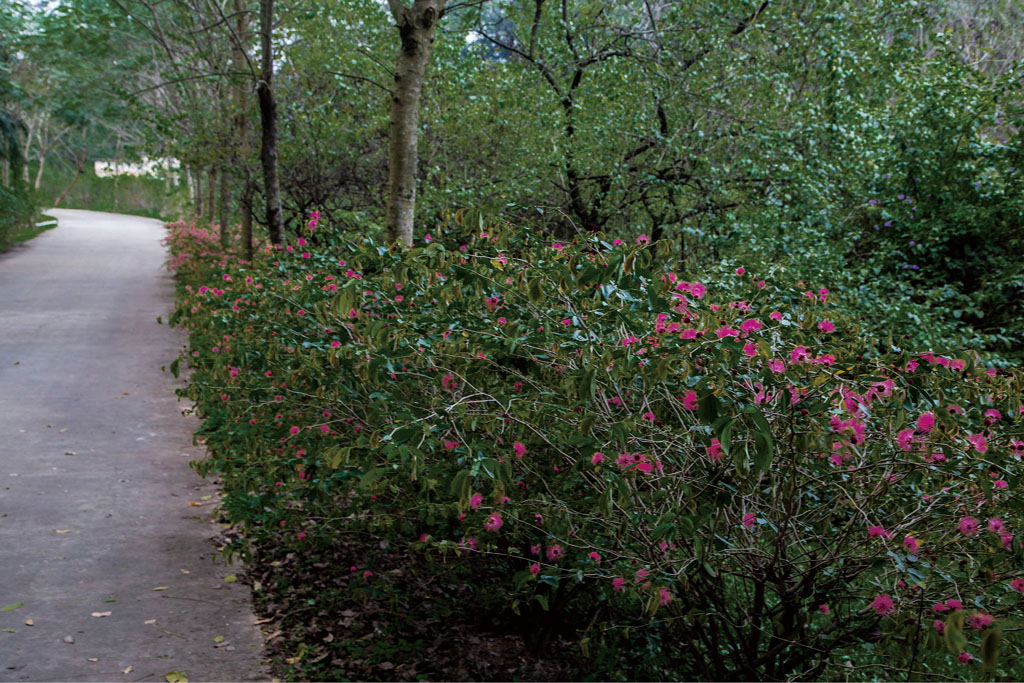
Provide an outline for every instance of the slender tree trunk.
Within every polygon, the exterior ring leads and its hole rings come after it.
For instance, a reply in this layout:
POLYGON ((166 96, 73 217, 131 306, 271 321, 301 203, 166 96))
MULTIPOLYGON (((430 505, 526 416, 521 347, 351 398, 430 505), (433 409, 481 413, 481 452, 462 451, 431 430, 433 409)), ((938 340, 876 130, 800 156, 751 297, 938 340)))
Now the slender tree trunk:
POLYGON ((34 182, 34 189, 38 191, 41 187, 44 171, 46 155, 41 149, 39 156, 39 164, 36 176, 34 182))
POLYGON ((191 167, 190 171, 190 175, 192 182, 193 200, 195 208, 195 218, 199 218, 203 215, 202 188, 202 175, 201 170, 196 167, 191 167))
POLYGON ((241 225, 243 254, 246 261, 252 261, 253 257, 253 248, 252 229, 253 225, 252 206, 252 185, 246 181, 241 202, 241 225))
POLYGON ((220 172, 219 205, 218 220, 220 224, 220 237, 221 245, 225 247, 228 246, 229 238, 230 209, 229 173, 227 168, 221 168, 220 172))
POLYGON ((273 89, 273 69, 272 36, 274 9, 274 0, 261 0, 260 22, 261 68, 260 82, 256 85, 261 117, 262 138, 261 159, 264 177, 266 208, 266 218, 271 243, 278 244, 282 242, 283 220, 278 172, 277 131, 277 106, 273 89))
POLYGON ((5 157, 0 165, 2 179, 2 183, 3 187, 10 187, 10 167, 9 160, 5 157))
MULTIPOLYGON (((243 169, 244 177, 240 200, 242 245, 243 258, 247 261, 252 261, 253 256, 252 239, 252 205, 253 187, 248 165, 249 150, 248 131, 248 120, 246 114, 246 101, 247 89, 245 80, 239 77, 234 86, 234 134, 235 138, 234 155, 234 164, 237 169, 243 169)), ((245 71, 249 65, 248 55, 245 46, 249 44, 250 37, 249 24, 249 14, 245 12, 244 0, 234 0, 234 8, 236 16, 236 40, 232 59, 235 72, 245 71)))
POLYGON ((205 202, 208 218, 208 223, 212 226, 216 218, 215 200, 216 196, 217 173, 217 169, 211 166, 207 171, 206 195, 205 202))
POLYGON ((401 40, 396 64, 390 110, 389 190, 386 217, 387 241, 410 247, 413 241, 418 159, 418 116, 423 83, 437 24, 444 10, 445 0, 414 0, 411 8, 405 6, 401 0, 389 0, 390 9, 395 19, 401 40))
POLYGON ((71 181, 54 201, 53 208, 57 208, 66 198, 77 181, 79 177, 83 172, 86 159, 86 153, 84 150, 81 155, 76 158, 76 168, 75 173, 71 181))

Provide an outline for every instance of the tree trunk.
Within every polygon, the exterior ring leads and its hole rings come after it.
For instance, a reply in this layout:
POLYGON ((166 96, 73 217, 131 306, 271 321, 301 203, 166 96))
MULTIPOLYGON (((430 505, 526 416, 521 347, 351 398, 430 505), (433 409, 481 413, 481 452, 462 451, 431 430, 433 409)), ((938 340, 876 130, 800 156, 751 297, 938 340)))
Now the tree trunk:
POLYGON ((37 173, 35 178, 34 185, 34 189, 38 191, 41 187, 44 171, 46 156, 41 150, 39 157, 39 164, 37 173))
POLYGON ((229 171, 225 168, 221 168, 220 172, 219 205, 218 220, 220 224, 220 237, 221 245, 225 247, 228 246, 229 238, 230 207, 230 195, 228 182, 229 178, 229 171))
POLYGON ((261 0, 260 22, 261 68, 260 80, 256 87, 260 109, 262 134, 261 162, 263 170, 265 190, 267 226, 271 242, 278 245, 282 242, 283 220, 278 172, 277 131, 277 107, 273 87, 273 69, 272 36, 274 9, 274 0, 261 0))
POLYGON ((216 195, 217 173, 217 169, 211 166, 207 172, 207 180, 205 204, 210 225, 213 225, 216 217, 215 200, 216 195))
POLYGON ((253 258, 253 251, 252 228, 253 224, 252 211, 252 185, 247 181, 244 188, 241 203, 241 217, 242 247, 245 260, 251 262, 253 258))
POLYGON ((401 0, 388 0, 402 41, 396 63, 390 111, 389 187, 386 217, 387 240, 408 247, 413 242, 418 158, 418 115, 425 72, 429 59, 437 23, 444 10, 445 0, 414 0, 411 8, 406 7, 401 0))
POLYGON ((195 167, 191 167, 190 172, 190 176, 192 180, 193 200, 195 208, 195 218, 199 218, 203 215, 202 188, 202 175, 201 170, 195 167))
MULTIPOLYGON (((240 200, 242 243, 243 258, 247 261, 252 261, 253 256, 252 241, 252 207, 253 187, 248 165, 249 150, 248 129, 248 122, 246 114, 246 97, 247 93, 246 80, 237 78, 234 88, 234 135, 235 139, 234 154, 234 164, 236 169, 241 169, 244 176, 240 200)), ((234 71, 240 72, 248 69, 249 61, 245 46, 250 43, 249 14, 245 11, 244 0, 234 0, 234 8, 236 15, 235 42, 232 60, 234 71)))
POLYGON ((81 156, 76 158, 76 170, 72 179, 57 198, 53 201, 53 208, 57 208, 65 199, 77 181, 79 177, 83 172, 86 159, 86 153, 83 149, 81 156))

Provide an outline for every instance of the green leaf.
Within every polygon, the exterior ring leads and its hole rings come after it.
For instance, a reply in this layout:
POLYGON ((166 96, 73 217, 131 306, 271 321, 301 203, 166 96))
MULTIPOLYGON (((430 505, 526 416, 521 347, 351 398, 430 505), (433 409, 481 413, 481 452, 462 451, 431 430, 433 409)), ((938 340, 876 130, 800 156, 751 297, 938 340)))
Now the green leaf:
POLYGON ((169 369, 172 374, 175 378, 179 378, 179 359, 176 359, 170 363, 169 369))
POLYGON ((7 612, 15 610, 23 606, 23 602, 20 602, 9 605, 0 608, 0 612, 7 612))
POLYGON ((374 468, 364 474, 357 485, 358 488, 368 488, 388 472, 388 468, 378 467, 379 468, 374 468))
POLYGON ((996 668, 1000 652, 1002 639, 1002 628, 998 626, 988 629, 982 639, 981 647, 982 669, 986 672, 990 672, 996 668))
POLYGON ((165 680, 169 683, 188 683, 189 680, 184 672, 170 672, 165 675, 165 680))

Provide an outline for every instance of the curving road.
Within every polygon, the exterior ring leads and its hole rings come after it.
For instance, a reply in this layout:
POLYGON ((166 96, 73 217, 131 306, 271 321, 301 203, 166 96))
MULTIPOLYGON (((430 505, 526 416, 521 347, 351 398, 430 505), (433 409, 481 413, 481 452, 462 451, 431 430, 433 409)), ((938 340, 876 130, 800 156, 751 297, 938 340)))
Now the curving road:
POLYGON ((156 220, 87 211, 54 210, 58 227, 0 257, 0 608, 21 605, 0 613, 0 681, 163 681, 169 672, 182 672, 191 680, 267 680, 261 664, 262 635, 254 624, 248 587, 224 579, 238 569, 225 566, 211 540, 220 530, 211 519, 217 490, 191 472, 187 463, 202 453, 190 444, 194 419, 183 417, 173 389, 181 384, 160 369, 174 358, 184 338, 156 321, 167 318, 173 298, 173 280, 163 268, 162 225, 156 220))

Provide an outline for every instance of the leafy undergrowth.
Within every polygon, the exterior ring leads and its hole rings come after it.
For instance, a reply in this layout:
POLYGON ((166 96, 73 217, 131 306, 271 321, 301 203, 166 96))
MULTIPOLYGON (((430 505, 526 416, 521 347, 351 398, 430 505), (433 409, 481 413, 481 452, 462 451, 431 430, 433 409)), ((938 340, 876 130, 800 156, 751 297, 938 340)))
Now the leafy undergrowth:
POLYGON ((334 544, 315 553, 295 553, 280 545, 265 544, 256 554, 246 577, 257 591, 256 608, 271 636, 267 648, 277 677, 288 680, 566 680, 578 678, 581 661, 579 644, 556 639, 542 656, 534 656, 528 647, 521 619, 510 612, 501 614, 480 610, 471 578, 486 574, 486 566, 473 557, 448 557, 430 561, 404 551, 391 549, 379 538, 361 535, 340 537, 334 544))

